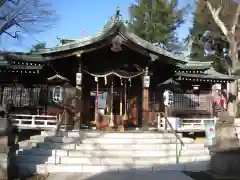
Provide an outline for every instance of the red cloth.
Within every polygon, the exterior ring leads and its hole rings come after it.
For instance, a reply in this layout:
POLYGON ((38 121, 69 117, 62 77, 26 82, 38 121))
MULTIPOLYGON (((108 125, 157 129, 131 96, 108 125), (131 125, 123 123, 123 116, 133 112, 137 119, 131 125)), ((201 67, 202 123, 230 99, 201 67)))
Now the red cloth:
POLYGON ((226 108, 227 102, 226 98, 224 97, 221 98, 221 103, 222 107, 226 108))
POLYGON ((222 99, 219 97, 215 97, 214 100, 214 104, 219 105, 223 104, 221 103, 222 99))

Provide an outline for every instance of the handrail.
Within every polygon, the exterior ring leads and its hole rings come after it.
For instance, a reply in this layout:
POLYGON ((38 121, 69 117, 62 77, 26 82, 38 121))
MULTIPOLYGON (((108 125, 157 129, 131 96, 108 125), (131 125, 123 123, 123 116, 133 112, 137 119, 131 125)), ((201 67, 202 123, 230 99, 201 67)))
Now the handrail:
POLYGON ((57 120, 55 135, 56 133, 56 136, 59 131, 62 124, 63 120, 62 114, 59 114, 58 117, 58 122, 57 120))
POLYGON ((183 147, 184 145, 184 144, 181 138, 178 134, 177 132, 176 134, 176 132, 172 126, 172 125, 169 121, 166 115, 166 113, 162 112, 159 113, 165 118, 165 119, 172 132, 173 132, 176 137, 180 142, 183 147))
POLYGON ((178 143, 178 139, 181 145, 181 150, 182 148, 184 145, 184 144, 181 138, 176 132, 172 126, 172 125, 169 121, 166 114, 166 110, 165 112, 160 112, 160 113, 165 119, 165 130, 166 128, 166 121, 168 125, 175 136, 176 138, 176 144, 175 142, 176 146, 176 163, 179 164, 179 158, 178 143))

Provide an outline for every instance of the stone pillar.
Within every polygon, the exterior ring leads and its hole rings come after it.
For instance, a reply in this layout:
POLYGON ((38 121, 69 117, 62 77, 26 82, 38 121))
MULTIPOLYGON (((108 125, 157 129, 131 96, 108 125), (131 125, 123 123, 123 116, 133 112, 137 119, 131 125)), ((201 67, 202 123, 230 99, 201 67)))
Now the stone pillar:
POLYGON ((76 117, 75 126, 74 128, 76 129, 80 129, 81 128, 82 118, 82 88, 82 68, 81 59, 80 61, 81 54, 77 55, 77 56, 79 60, 78 69, 78 70, 76 74, 76 90, 75 94, 76 102, 75 113, 76 117))

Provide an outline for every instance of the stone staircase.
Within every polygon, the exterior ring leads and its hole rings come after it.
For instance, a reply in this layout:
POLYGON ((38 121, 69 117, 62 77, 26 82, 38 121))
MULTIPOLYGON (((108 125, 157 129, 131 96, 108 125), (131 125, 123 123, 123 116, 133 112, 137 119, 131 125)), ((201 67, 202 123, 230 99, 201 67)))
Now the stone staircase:
POLYGON ((60 135, 56 136, 51 132, 42 131, 41 135, 32 136, 27 144, 32 146, 31 147, 19 149, 16 156, 16 163, 18 166, 20 173, 25 175, 35 173, 77 172, 94 172, 96 173, 108 171, 156 171, 167 170, 190 171, 203 171, 208 170, 210 157, 208 149, 204 147, 204 144, 195 142, 189 138, 182 138, 181 133, 180 136, 185 146, 181 145, 173 133, 143 133, 95 132, 61 132, 60 135))

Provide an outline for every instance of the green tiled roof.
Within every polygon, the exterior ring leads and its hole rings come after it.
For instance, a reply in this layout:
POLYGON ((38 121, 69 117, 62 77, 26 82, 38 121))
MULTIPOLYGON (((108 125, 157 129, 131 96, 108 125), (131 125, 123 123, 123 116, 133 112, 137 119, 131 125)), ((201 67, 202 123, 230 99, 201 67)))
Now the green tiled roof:
POLYGON ((182 77, 196 78, 205 79, 212 79, 229 80, 235 80, 240 78, 236 76, 231 76, 217 72, 214 68, 209 68, 211 69, 206 70, 202 73, 198 74, 190 74, 182 72, 177 72, 175 75, 175 76, 182 77))
POLYGON ((149 42, 144 40, 137 36, 133 33, 129 31, 124 22, 113 16, 107 23, 102 30, 93 36, 87 37, 77 40, 69 40, 69 42, 64 44, 59 45, 54 48, 44 49, 40 50, 37 52, 29 54, 25 54, 17 53, 10 54, 11 57, 14 58, 24 61, 46 61, 54 59, 56 59, 57 53, 66 51, 73 50, 76 52, 84 52, 84 49, 88 49, 85 47, 94 43, 99 42, 106 39, 107 37, 111 37, 113 35, 118 35, 124 39, 125 40, 134 44, 138 47, 142 48, 148 52, 153 54, 157 56, 157 57, 162 56, 164 56, 169 57, 169 61, 171 62, 175 62, 180 64, 184 64, 188 62, 187 61, 186 57, 178 55, 173 54, 158 46, 156 46, 149 42))
POLYGON ((212 61, 205 62, 195 61, 189 61, 189 62, 180 66, 180 69, 185 70, 202 70, 211 68, 213 63, 212 61))

